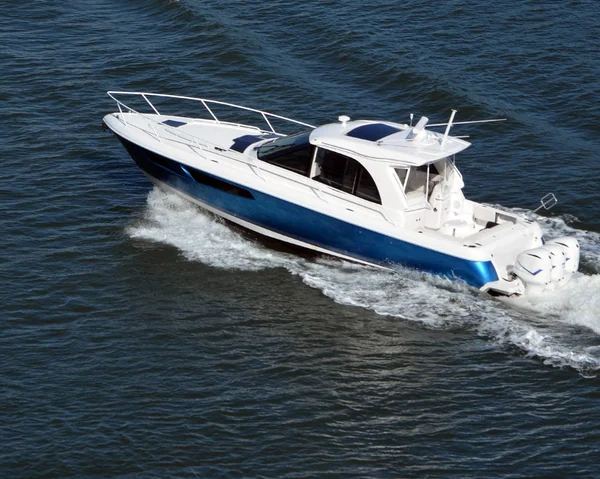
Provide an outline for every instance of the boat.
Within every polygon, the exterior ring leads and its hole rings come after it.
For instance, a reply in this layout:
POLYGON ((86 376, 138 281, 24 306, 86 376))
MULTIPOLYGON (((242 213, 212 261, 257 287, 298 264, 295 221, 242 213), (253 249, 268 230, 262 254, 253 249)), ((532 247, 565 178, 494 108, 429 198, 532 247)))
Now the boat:
POLYGON ((108 91, 108 95, 117 103, 118 110, 103 117, 104 127, 115 134, 134 161, 153 183, 188 199, 212 213, 256 233, 320 253, 368 265, 389 268, 400 265, 460 280, 491 295, 513 296, 546 294, 566 284, 579 267, 579 244, 575 238, 563 237, 546 241, 538 223, 517 214, 466 199, 463 193, 464 182, 454 157, 471 145, 463 138, 450 135, 455 110, 447 123, 431 125, 424 115, 414 124, 386 121, 354 120, 342 115, 334 122, 317 126, 248 107, 208 99, 151 93, 108 91), (430 129, 436 126, 446 126, 444 133, 430 129), (170 108, 183 102, 185 107, 170 108))

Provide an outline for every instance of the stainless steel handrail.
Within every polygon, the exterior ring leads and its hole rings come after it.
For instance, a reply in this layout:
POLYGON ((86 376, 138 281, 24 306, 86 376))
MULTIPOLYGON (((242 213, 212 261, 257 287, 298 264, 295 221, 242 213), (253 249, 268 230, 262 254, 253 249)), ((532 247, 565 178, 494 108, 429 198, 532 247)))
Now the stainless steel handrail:
MULTIPOLYGON (((171 135, 179 140, 202 158, 206 159, 205 153, 210 146, 217 146, 205 140, 200 141, 196 136, 183 132, 161 122, 154 117, 137 111, 116 97, 120 95, 139 96, 146 102, 157 116, 163 116, 151 101, 149 97, 169 98, 190 101, 200 102, 213 119, 208 121, 213 121, 217 123, 252 128, 262 133, 273 133, 279 135, 286 136, 277 132, 268 118, 276 118, 293 124, 311 128, 316 128, 309 124, 271 113, 239 105, 213 100, 183 96, 142 92, 108 91, 107 94, 116 102, 120 112, 119 119, 128 127, 127 114, 139 115, 148 121, 149 130, 143 130, 155 137, 162 144, 162 139, 159 133, 162 129, 163 138, 165 134, 171 135), (269 129, 264 129, 259 126, 228 122, 219 120, 210 105, 221 105, 258 114, 264 120, 269 129)), ((264 180, 256 160, 248 155, 242 155, 255 173, 264 180)), ((166 116, 181 116, 175 113, 166 116)))
MULTIPOLYGON (((148 97, 167 98, 194 101, 201 103, 216 122, 222 123, 208 105, 220 105, 251 112, 261 115, 267 124, 271 133, 277 133, 268 118, 274 118, 310 128, 315 128, 315 126, 310 124, 264 111, 243 106, 230 103, 207 99, 184 96, 142 92, 112 91, 106 93, 119 105, 121 105, 131 112, 141 114, 128 106, 114 96, 119 95, 141 96, 147 102, 157 115, 161 114, 155 106, 154 106, 148 97)), ((238 124, 242 126, 257 126, 238 124)), ((259 127, 260 131, 266 131, 259 127)))

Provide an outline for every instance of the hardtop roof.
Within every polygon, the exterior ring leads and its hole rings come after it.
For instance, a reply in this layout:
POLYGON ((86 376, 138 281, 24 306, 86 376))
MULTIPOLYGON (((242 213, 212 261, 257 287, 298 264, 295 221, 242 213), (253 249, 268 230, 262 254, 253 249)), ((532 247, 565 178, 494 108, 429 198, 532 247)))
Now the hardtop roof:
POLYGON ((421 128, 419 124, 412 126, 390 122, 361 120, 355 120, 328 124, 318 127, 310 134, 310 142, 315 145, 329 148, 348 154, 372 160, 395 163, 399 165, 418 166, 434 162, 438 160, 455 154, 469 147, 470 143, 461 139, 448 136, 444 142, 442 134, 421 128))

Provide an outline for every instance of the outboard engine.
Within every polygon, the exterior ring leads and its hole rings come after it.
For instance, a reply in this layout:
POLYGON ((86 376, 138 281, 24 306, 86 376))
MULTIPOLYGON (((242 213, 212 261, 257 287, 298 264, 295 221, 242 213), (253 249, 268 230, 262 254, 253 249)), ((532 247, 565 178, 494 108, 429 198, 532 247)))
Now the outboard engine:
POLYGON ((518 255, 512 272, 521 279, 526 288, 527 294, 539 294, 552 282, 552 258, 550 252, 542 247, 533 249, 522 252, 518 255))
POLYGON ((553 283, 559 283, 564 280, 564 268, 566 260, 565 254, 563 250, 560 246, 553 244, 545 244, 542 248, 550 252, 552 264, 551 279, 553 283))
POLYGON ((556 245, 562 248, 565 255, 565 278, 568 280, 574 272, 578 271, 580 254, 580 248, 577 239, 570 237, 561 237, 548 242, 547 245, 556 245))
POLYGON ((522 281, 525 286, 527 294, 536 295, 564 285, 578 268, 580 251, 576 238, 564 237, 550 241, 543 246, 522 252, 518 255, 512 271, 522 281))

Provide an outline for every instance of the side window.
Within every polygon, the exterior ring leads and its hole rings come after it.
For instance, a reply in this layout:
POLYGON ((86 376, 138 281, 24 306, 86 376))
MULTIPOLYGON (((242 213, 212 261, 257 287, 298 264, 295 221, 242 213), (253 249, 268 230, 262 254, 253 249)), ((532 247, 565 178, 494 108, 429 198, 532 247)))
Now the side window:
POLYGON ((438 170, 435 164, 431 163, 432 164, 428 164, 422 165, 416 168, 417 170, 418 171, 427 173, 428 169, 431 176, 439 174, 438 170))
POLYGON ((419 191, 424 192, 427 178, 427 172, 417 168, 412 167, 409 171, 408 181, 405 186, 405 193, 410 193, 414 191, 419 191))
POLYGON ((313 179, 346 192, 352 193, 357 173, 356 162, 345 156, 331 151, 319 148, 316 157, 316 175, 313 179))
POLYGON ((381 204, 381 200, 375 183, 370 174, 361 166, 360 174, 355 194, 359 197, 376 203, 381 204))
POLYGON ((335 152, 319 148, 317 151, 315 169, 315 175, 313 179, 337 189, 357 196, 366 200, 381 204, 381 199, 374 181, 371 176, 362 165, 355 160, 335 152))
POLYGON ((280 138, 264 144, 258 148, 257 155, 258 159, 305 176, 309 176, 313 161, 314 148, 309 142, 311 130, 294 135, 280 138))
POLYGON ((306 147, 298 150, 286 152, 278 156, 267 158, 262 158, 263 161, 276 165, 304 176, 309 176, 312 164, 313 148, 311 147, 306 147))
POLYGON ((411 167, 408 176, 408 180, 405 186, 405 193, 410 193, 414 191, 417 191, 425 193, 429 187, 429 193, 431 189, 427 183, 436 175, 439 174, 438 170, 434 164, 427 164, 416 167, 411 167))
POLYGON ((404 190, 404 187, 408 171, 408 169, 404 168, 395 168, 396 175, 397 175, 404 190))

